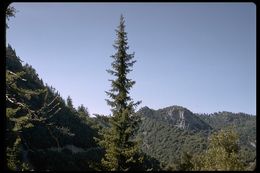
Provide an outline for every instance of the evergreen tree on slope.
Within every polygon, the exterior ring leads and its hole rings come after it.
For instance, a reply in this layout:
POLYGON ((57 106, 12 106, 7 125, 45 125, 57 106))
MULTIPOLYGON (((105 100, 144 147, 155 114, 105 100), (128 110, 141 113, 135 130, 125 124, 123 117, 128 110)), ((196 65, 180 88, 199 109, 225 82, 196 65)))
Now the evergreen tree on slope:
POLYGON ((139 120, 135 115, 135 107, 141 102, 139 101, 135 103, 129 95, 129 91, 136 81, 127 78, 127 74, 132 70, 131 68, 136 61, 132 60, 135 54, 128 54, 127 51, 129 48, 127 45, 127 34, 125 31, 125 23, 124 18, 121 14, 120 23, 117 31, 116 29, 117 38, 114 45, 113 45, 116 50, 115 54, 111 56, 114 61, 110 64, 112 65, 112 69, 106 71, 115 77, 115 80, 110 80, 112 89, 108 92, 106 92, 110 99, 106 99, 108 105, 111 106, 112 116, 109 121, 110 127, 104 130, 100 133, 101 137, 99 143, 105 150, 105 155, 102 161, 102 166, 107 170, 113 170, 117 171, 124 170, 124 171, 133 169, 133 164, 142 159, 138 156, 139 150, 139 142, 131 138, 137 129, 139 120))

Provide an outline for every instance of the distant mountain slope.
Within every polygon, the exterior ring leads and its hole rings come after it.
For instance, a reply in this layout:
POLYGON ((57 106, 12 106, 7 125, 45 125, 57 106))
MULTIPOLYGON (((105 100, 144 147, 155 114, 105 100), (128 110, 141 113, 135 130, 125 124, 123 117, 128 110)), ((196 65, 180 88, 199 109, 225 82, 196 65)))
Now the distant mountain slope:
POLYGON ((157 110, 156 111, 152 110, 147 107, 145 107, 138 111, 140 115, 141 114, 143 114, 145 116, 153 117, 153 118, 163 122, 167 123, 172 126, 178 127, 182 129, 192 130, 195 131, 200 130, 198 131, 204 130, 208 130, 212 129, 210 125, 206 123, 197 116, 192 113, 192 112, 185 108, 180 106, 172 106, 157 110), (145 112, 149 112, 148 114, 145 112))
POLYGON ((249 142, 255 142, 256 136, 256 126, 255 116, 250 116, 246 114, 235 114, 227 112, 216 114, 213 116, 207 116, 199 114, 195 114, 183 107, 179 106, 171 106, 162 109, 154 110, 147 107, 141 108, 137 113, 137 115, 141 116, 142 122, 139 129, 138 134, 143 140, 142 149, 147 154, 152 156, 166 164, 175 163, 180 159, 181 155, 185 150, 194 154, 199 153, 206 149, 208 144, 208 136, 213 132, 234 124, 240 136, 240 145, 245 155, 248 155, 244 158, 249 162, 254 160, 257 151, 249 142))
POLYGON ((229 126, 234 126, 238 133, 240 138, 240 143, 242 150, 245 150, 250 152, 251 154, 252 155, 248 156, 249 160, 255 157, 255 153, 256 147, 255 149, 256 141, 256 116, 251 115, 243 113, 235 113, 225 111, 211 114, 195 114, 202 119, 212 127, 216 130, 229 126))
POLYGON ((172 106, 164 109, 154 110, 147 107, 141 108, 137 113, 141 118, 142 121, 138 132, 138 136, 143 140, 142 149, 144 152, 161 161, 165 165, 176 162, 176 160, 179 160, 181 155, 183 151, 191 151, 195 154, 200 152, 207 148, 207 134, 211 127, 197 117, 192 115, 190 111, 184 108, 177 106, 172 106), (201 131, 198 129, 201 128, 201 131))
POLYGON ((256 116, 251 115, 243 113, 235 113, 224 111, 222 112, 215 113, 211 114, 194 114, 196 115, 202 119, 207 123, 213 127, 215 129, 220 129, 228 125, 242 126, 255 127, 256 125, 256 116))

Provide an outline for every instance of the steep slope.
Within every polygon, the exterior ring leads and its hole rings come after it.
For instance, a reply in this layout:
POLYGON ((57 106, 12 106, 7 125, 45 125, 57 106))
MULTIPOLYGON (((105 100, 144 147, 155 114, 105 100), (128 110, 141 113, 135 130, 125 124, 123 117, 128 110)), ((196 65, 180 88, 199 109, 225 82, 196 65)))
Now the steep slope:
POLYGON ((185 151, 190 151, 194 154, 198 153, 207 148, 207 134, 211 127, 197 117, 196 116, 192 117, 192 113, 186 109, 181 107, 173 106, 164 109, 160 109, 156 111, 145 107, 139 110, 137 114, 141 116, 142 121, 138 132, 138 136, 143 140, 142 146, 142 150, 147 154, 152 156, 161 161, 164 166, 170 163, 174 163, 180 159, 181 154, 185 151), (194 126, 198 124, 198 127, 194 126))
POLYGON ((141 118, 142 121, 137 135, 143 139, 142 149, 145 153, 154 157, 159 160, 165 165, 178 163, 183 152, 187 151, 193 154, 200 153, 207 148, 208 142, 208 137, 212 132, 217 131, 230 125, 234 125, 240 137, 240 145, 243 155, 240 156, 248 163, 254 161, 257 152, 250 142, 255 142, 256 134, 255 117, 244 114, 234 114, 226 112, 224 114, 217 114, 214 116, 204 116, 200 114, 195 114, 187 109, 180 106, 172 106, 157 110, 154 110, 147 107, 141 108, 137 113, 141 118))
POLYGON ((7 156, 7 168, 13 170, 64 170, 90 170, 89 163, 98 159, 93 153, 100 153, 94 150, 99 150, 93 138, 97 132, 92 126, 92 120, 88 117, 83 117, 75 110, 68 107, 63 99, 55 89, 44 84, 34 69, 29 64, 22 65, 20 58, 16 56, 14 49, 9 44, 6 50, 6 137, 5 141, 7 148, 6 152, 7 156), (70 154, 77 147, 81 152, 70 154), (46 164, 42 164, 49 161, 52 163, 46 164), (73 146, 68 148, 65 146, 73 146))
POLYGON ((152 118, 165 123, 169 125, 170 126, 193 131, 211 130, 212 128, 211 126, 187 109, 183 107, 179 106, 171 106, 166 108, 155 110, 157 111, 148 108, 148 107, 141 108, 138 112, 138 114, 152 118))

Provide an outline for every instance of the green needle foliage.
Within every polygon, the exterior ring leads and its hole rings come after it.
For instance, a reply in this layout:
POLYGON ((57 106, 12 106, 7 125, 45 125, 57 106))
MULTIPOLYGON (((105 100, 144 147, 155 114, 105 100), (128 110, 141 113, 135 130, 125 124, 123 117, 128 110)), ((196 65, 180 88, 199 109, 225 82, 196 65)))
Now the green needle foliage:
POLYGON ((106 99, 107 103, 111 106, 112 116, 109 121, 109 127, 104 129, 100 134, 101 136, 99 143, 105 150, 105 155, 101 162, 104 170, 112 170, 116 171, 123 170, 133 170, 133 164, 142 159, 138 155, 140 149, 139 145, 141 141, 134 140, 133 136, 137 129, 139 120, 135 114, 135 107, 141 102, 134 102, 129 95, 129 91, 131 87, 135 84, 135 81, 127 78, 127 74, 132 70, 131 68, 136 61, 132 60, 135 54, 128 54, 127 51, 129 47, 127 45, 127 34, 125 31, 125 23, 124 18, 121 14, 120 23, 117 31, 116 29, 117 38, 115 42, 114 47, 116 49, 116 53, 111 56, 114 60, 111 65, 112 65, 112 70, 107 70, 107 72, 116 77, 114 80, 110 80, 112 89, 106 93, 111 99, 106 99))
MULTIPOLYGON (((11 17, 15 17, 15 14, 17 11, 14 7, 9 5, 6 10, 6 18, 9 22, 10 18, 11 17)), ((7 23, 6 22, 6 27, 8 30, 9 27, 7 23)))
POLYGON ((71 109, 75 108, 74 107, 72 101, 72 99, 69 95, 67 98, 67 106, 71 109))

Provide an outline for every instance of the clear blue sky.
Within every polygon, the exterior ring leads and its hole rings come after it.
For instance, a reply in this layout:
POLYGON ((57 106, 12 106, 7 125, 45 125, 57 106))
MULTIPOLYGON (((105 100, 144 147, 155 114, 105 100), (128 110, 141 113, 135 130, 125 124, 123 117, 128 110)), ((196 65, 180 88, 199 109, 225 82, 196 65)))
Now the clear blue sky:
POLYGON ((243 112, 256 115, 256 6, 252 3, 14 3, 12 4, 19 12, 8 23, 10 27, 7 31, 7 42, 15 49, 18 56, 25 62, 33 66, 44 81, 58 90, 65 100, 69 94, 75 107, 82 104, 88 107, 90 113, 110 114, 110 108, 105 101, 107 97, 105 91, 110 90, 110 82, 107 80, 113 77, 106 72, 113 59, 109 57, 116 52, 112 45, 116 37, 115 30, 119 23, 120 13, 124 15, 126 22, 126 29, 130 48, 129 53, 135 52, 136 63, 129 77, 137 81, 130 93, 134 100, 142 100, 142 104, 138 108, 145 106, 156 109, 174 105, 179 105, 185 107, 194 112, 201 113, 211 113, 220 111, 243 112))

